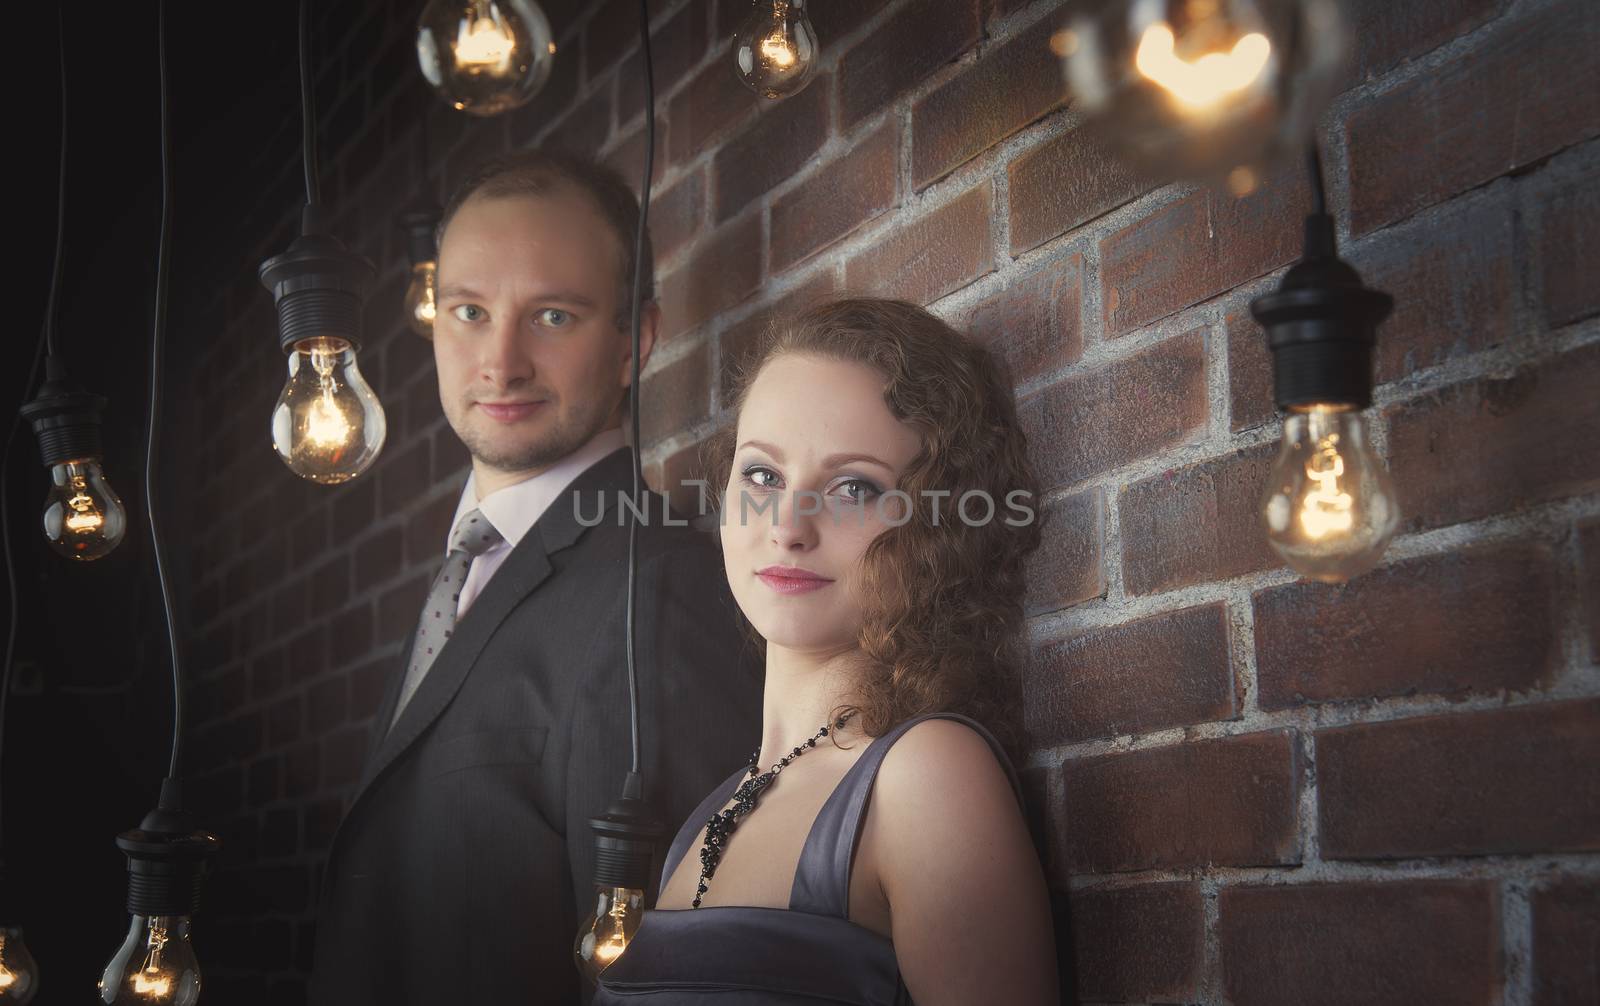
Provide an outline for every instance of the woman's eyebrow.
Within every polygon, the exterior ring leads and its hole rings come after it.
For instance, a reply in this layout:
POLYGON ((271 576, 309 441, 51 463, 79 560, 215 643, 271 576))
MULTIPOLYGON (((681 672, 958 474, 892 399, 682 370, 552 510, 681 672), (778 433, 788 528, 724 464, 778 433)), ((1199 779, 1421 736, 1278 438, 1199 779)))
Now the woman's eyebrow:
MULTIPOLYGON (((881 467, 892 474, 895 470, 893 466, 875 456, 861 452, 848 452, 829 455, 822 460, 821 468, 835 468, 855 462, 864 462, 881 467)), ((753 447, 763 451, 778 461, 783 461, 782 452, 772 444, 755 440, 748 440, 738 445, 738 449, 753 447)))

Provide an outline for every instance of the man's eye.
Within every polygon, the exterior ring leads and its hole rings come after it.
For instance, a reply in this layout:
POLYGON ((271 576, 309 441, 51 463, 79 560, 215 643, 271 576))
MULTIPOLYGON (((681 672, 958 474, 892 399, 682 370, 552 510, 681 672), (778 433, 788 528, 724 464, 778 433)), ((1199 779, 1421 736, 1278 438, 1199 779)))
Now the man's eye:
POLYGON ((535 316, 536 324, 547 327, 562 327, 570 323, 572 316, 567 312, 561 309, 550 308, 539 311, 535 316))
POLYGON ((478 305, 468 304, 461 304, 452 309, 452 313, 457 319, 468 322, 481 320, 485 313, 478 305))
POLYGON ((774 488, 778 483, 779 479, 776 473, 770 469, 759 466, 749 466, 743 470, 741 474, 746 482, 754 486, 764 488, 774 488))

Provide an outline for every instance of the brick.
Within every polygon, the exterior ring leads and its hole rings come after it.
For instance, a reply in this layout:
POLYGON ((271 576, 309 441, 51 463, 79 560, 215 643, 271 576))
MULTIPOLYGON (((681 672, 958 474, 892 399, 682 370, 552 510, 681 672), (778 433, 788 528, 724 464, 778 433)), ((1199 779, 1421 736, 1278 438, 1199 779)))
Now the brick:
POLYGON ((850 259, 846 267, 846 288, 868 295, 908 300, 926 305, 992 271, 995 265, 990 230, 992 219, 992 183, 984 182, 936 209, 917 213, 909 222, 850 259))
MULTIPOLYGON (((1275 401, 1272 355, 1267 346, 1266 335, 1250 314, 1247 302, 1241 301, 1230 306, 1225 312, 1224 325, 1226 333, 1229 373, 1230 429, 1236 432, 1279 419, 1275 401)), ((1385 335, 1380 329, 1380 340, 1385 335)))
POLYGON ((298 801, 310 794, 315 788, 319 761, 318 744, 311 739, 290 748, 284 754, 285 759, 284 796, 289 799, 298 801))
POLYGON ((356 549, 354 561, 354 589, 358 594, 390 579, 400 572, 402 566, 404 534, 401 526, 391 526, 366 539, 356 549))
POLYGON ((328 735, 322 742, 322 784, 325 789, 336 788, 354 783, 359 779, 369 738, 366 729, 358 727, 351 727, 328 735))
POLYGON ((672 165, 682 165, 713 145, 713 141, 738 122, 755 113, 758 107, 756 98, 737 78, 724 58, 709 62, 669 103, 668 108, 672 129, 667 148, 672 165))
POLYGON ((659 296, 662 313, 661 338, 667 338, 692 330, 711 318, 746 299, 760 287, 761 277, 762 222, 759 214, 747 214, 744 218, 725 225, 701 242, 688 263, 661 281, 659 296))
POLYGON ((443 425, 433 433, 433 459, 432 482, 435 486, 444 483, 463 484, 468 472, 470 458, 465 447, 448 425, 443 425))
POLYGON ((1594 492, 1600 485, 1600 410, 1593 407, 1595 387, 1600 387, 1600 345, 1591 344, 1534 364, 1505 378, 1489 377, 1443 388, 1392 406, 1383 412, 1388 428, 1389 461, 1406 529, 1440 526, 1506 512, 1541 502, 1594 492))
POLYGON ((633 48, 640 35, 640 18, 637 0, 610 0, 599 5, 585 26, 584 33, 585 62, 588 78, 591 83, 626 52, 633 48))
POLYGON ((707 487, 705 491, 705 507, 701 508, 701 490, 697 485, 685 484, 688 480, 705 480, 705 470, 702 455, 705 446, 704 442, 697 442, 674 452, 663 461, 654 477, 649 481, 652 488, 669 496, 673 508, 680 514, 689 518, 702 516, 714 508, 716 487, 707 487))
POLYGON ((445 192, 453 192, 467 176, 492 159, 506 152, 508 147, 504 120, 498 117, 487 119, 472 117, 459 144, 445 156, 443 180, 445 192))
POLYGON ((350 600, 350 555, 345 552, 335 552, 314 569, 310 577, 310 592, 311 610, 314 616, 324 616, 342 608, 350 600))
POLYGON ((508 149, 521 149, 534 146, 542 133, 573 104, 580 90, 579 70, 580 66, 578 42, 576 38, 559 45, 549 78, 539 93, 525 105, 502 114, 507 119, 508 149))
POLYGON ((302 825, 306 852, 320 852, 328 849, 342 817, 341 801, 337 799, 313 801, 302 808, 302 825))
POLYGON ((733 404, 734 384, 744 368, 750 363, 771 323, 776 319, 792 316, 831 297, 836 286, 832 269, 817 273, 742 320, 724 329, 719 338, 719 385, 722 405, 730 408, 733 404))
POLYGON ((1505 0, 1450 0, 1442 3, 1400 4, 1379 0, 1350 0, 1344 11, 1354 49, 1352 73, 1356 80, 1373 78, 1404 59, 1421 55, 1476 28, 1496 16, 1505 5, 1505 0))
POLYGON ((1536 1006, 1557 1006, 1569 1003, 1595 1002, 1600 993, 1600 891, 1600 882, 1595 877, 1559 877, 1533 893, 1531 900, 1533 927, 1532 950, 1532 1003, 1536 1006))
POLYGON ((540 145, 545 148, 591 155, 598 153, 611 135, 612 105, 613 88, 603 85, 566 114, 544 138, 540 145))
POLYGON ((1066 830, 1066 868, 1072 873, 1100 873, 1195 867, 1284 865, 1300 862, 1296 821, 1300 769, 1292 735, 1279 730, 1068 761, 1062 767, 1063 793, 1061 821, 1089 823, 1066 830))
POLYGON ((710 414, 710 348, 702 343, 686 355, 671 363, 655 368, 645 377, 641 390, 641 421, 648 443, 661 440, 705 420, 710 414))
MULTIPOLYGON (((400 586, 385 591, 379 601, 375 646, 381 646, 397 643, 403 646, 408 643, 414 631, 431 583, 433 572, 429 571, 411 578, 400 586)), ((442 548, 438 560, 442 561, 442 548)))
POLYGON ((1564 325, 1600 312, 1600 286, 1592 274, 1593 263, 1600 257, 1600 158, 1591 153, 1587 170, 1541 192, 1537 198, 1539 229, 1537 236, 1542 274, 1542 300, 1546 325, 1553 327, 1564 325))
POLYGON ((1198 583, 1224 580, 1281 565, 1259 523, 1260 499, 1269 469, 1278 452, 1277 442, 1247 448, 1221 458, 1154 476, 1124 488, 1119 503, 1122 530, 1124 587, 1129 594, 1150 594, 1198 583))
POLYGON ((332 623, 330 634, 330 661, 332 667, 342 667, 365 658, 371 651, 373 631, 372 605, 364 603, 339 615, 332 623))
POLYGON ((1092 630, 1042 645, 1024 672, 1025 719, 1031 745, 1042 747, 1231 718, 1237 713, 1236 690, 1230 661, 1228 620, 1224 605, 1217 603, 1142 618, 1125 624, 1092 630))
POLYGON ((1081 318, 1083 262, 1081 253, 1071 252, 1052 257, 1049 261, 1025 275, 1011 280, 1005 289, 976 304, 964 322, 967 332, 1002 357, 1015 386, 1074 363, 1084 351, 1081 318))
POLYGON ((267 742, 270 747, 276 748, 299 738, 302 732, 303 716, 303 701, 300 694, 294 693, 275 702, 266 709, 267 742))
POLYGON ((899 122, 892 119, 867 136, 851 145, 843 155, 818 169, 802 182, 773 199, 771 206, 771 269, 776 274, 847 236, 897 203, 899 142, 899 122))
MULTIPOLYGON (((460 495, 453 493, 445 493, 438 496, 410 515, 405 522, 405 552, 411 565, 419 564, 431 573, 443 561, 446 543, 460 495)), ((420 610, 421 599, 416 607, 420 610)))
MULTIPOLYGON (((657 26, 651 33, 652 42, 653 84, 659 108, 662 97, 673 89, 699 61, 705 53, 708 39, 707 20, 703 3, 687 3, 667 22, 657 26)), ((645 99, 642 61, 635 48, 634 55, 619 66, 617 84, 618 121, 625 122, 641 117, 645 99)), ((636 14, 633 20, 632 38, 638 37, 636 14)), ((658 159, 665 162, 665 147, 658 149, 658 159)))
POLYGON ((705 224, 707 201, 705 171, 697 168, 682 177, 670 188, 658 194, 652 194, 649 225, 654 256, 658 263, 669 261, 676 252, 685 247, 700 233, 705 224))
POLYGON ((1444 855, 1522 854, 1561 850, 1588 851, 1600 846, 1600 775, 1592 771, 1600 759, 1600 700, 1590 699, 1479 713, 1433 716, 1320 731, 1316 738, 1320 834, 1323 857, 1346 859, 1384 859, 1444 855))
POLYGON ((306 704, 309 729, 312 733, 320 735, 344 721, 348 704, 348 681, 346 677, 340 676, 317 682, 308 689, 306 704))
MULTIPOLYGON (((1059 953, 1072 961, 1078 1002, 1194 1001, 1199 998, 1198 986, 1204 965, 1204 905, 1199 885, 1191 883, 1168 883, 1109 889, 1096 887, 1071 894, 1070 948, 1064 939, 1059 953)), ((1069 935, 1058 931, 1058 940, 1069 935)))
MULTIPOLYGON (((642 176, 648 139, 642 126, 610 142, 603 160, 610 167, 626 182, 637 198, 639 191, 639 180, 642 176)), ((667 148, 669 123, 658 113, 656 120, 656 151, 651 166, 652 187, 658 186, 665 176, 668 162, 663 153, 667 148)))
POLYGON ((251 762, 247 770, 246 794, 250 806, 257 807, 279 798, 282 789, 283 759, 277 755, 270 755, 251 762))
POLYGON ((1050 39, 1062 19, 1051 15, 1002 43, 982 50, 974 63, 915 103, 912 110, 912 177, 914 186, 920 190, 1066 101, 1067 97, 1059 59, 1051 52, 1050 39))
POLYGON ((1355 107, 1344 124, 1350 176, 1349 221, 1352 233, 1363 234, 1502 175, 1536 162, 1569 145, 1600 134, 1600 94, 1573 82, 1600 78, 1600 9, 1585 0, 1569 0, 1545 6, 1500 28, 1473 51, 1355 107))
POLYGON ((280 808, 267 811, 263 820, 259 850, 263 858, 280 858, 293 855, 298 851, 299 825, 297 812, 291 808, 280 808))
POLYGON ((1579 525, 1578 535, 1581 553, 1581 564, 1579 576, 1583 616, 1587 626, 1591 662, 1600 666, 1600 518, 1586 521, 1579 525))
POLYGON ((374 519, 376 496, 374 481, 369 479, 358 479, 329 489, 333 503, 331 530, 334 542, 349 541, 366 530, 374 519))
POLYGON ((1152 453, 1183 443, 1203 428, 1206 419, 1205 332, 1197 330, 1087 373, 1075 374, 1024 398, 1018 405, 1019 420, 1029 439, 1030 453, 1042 487, 1069 486, 1152 453))
POLYGON ((1276 1005, 1289 1002, 1311 1006, 1360 1003, 1376 1006, 1413 1006, 1417 1004, 1473 1004, 1499 1001, 1502 981, 1497 883, 1479 880, 1414 880, 1395 882, 1226 887, 1219 893, 1218 935, 1226 1000, 1237 1006, 1276 1005))
POLYGON ((1528 690, 1548 683, 1562 665, 1556 610, 1557 579, 1550 549, 1541 543, 1516 543, 1457 550, 1389 565, 1339 587, 1304 580, 1258 592, 1253 597, 1260 706, 1269 710, 1325 701, 1419 694, 1443 694, 1457 699, 1472 693, 1528 690))
POLYGON ((400 512, 427 492, 430 482, 430 442, 428 438, 423 439, 381 459, 378 475, 379 513, 388 514, 400 512))
POLYGON ((1008 165, 1010 224, 1010 249, 1016 256, 1131 201, 1152 188, 1152 183, 1124 163, 1094 128, 1078 127, 1041 143, 1015 157, 1008 165))
POLYGON ((840 129, 848 133, 858 122, 887 108, 902 93, 976 44, 981 36, 980 4, 972 0, 911 0, 839 58, 840 129))
POLYGON ((731 218, 762 195, 796 174, 809 162, 827 139, 831 79, 824 77, 813 80, 803 91, 781 102, 765 106, 762 115, 721 145, 713 157, 715 199, 714 218, 719 223, 731 218))
MULTIPOLYGON (((399 655, 389 658, 381 657, 367 662, 348 673, 349 695, 349 718, 353 721, 365 721, 373 716, 381 703, 383 695, 392 675, 404 671, 398 667, 399 655)), ((420 610, 422 599, 419 597, 412 616, 414 622, 416 611, 420 610)))
POLYGON ((1027 588, 1024 611, 1030 616, 1068 608, 1082 601, 1104 595, 1106 588, 1102 551, 1104 536, 1104 502, 1102 489, 1096 487, 1050 501, 1041 508, 1038 500, 1030 501, 1042 523, 1042 539, 1039 547, 1028 559, 1026 568, 1027 588))
POLYGON ((1202 189, 1160 208, 1104 238, 1100 243, 1103 319, 1107 337, 1121 336, 1232 288, 1300 257, 1303 217, 1309 205, 1304 182, 1294 174, 1280 171, 1274 181, 1240 200, 1214 188, 1202 189))

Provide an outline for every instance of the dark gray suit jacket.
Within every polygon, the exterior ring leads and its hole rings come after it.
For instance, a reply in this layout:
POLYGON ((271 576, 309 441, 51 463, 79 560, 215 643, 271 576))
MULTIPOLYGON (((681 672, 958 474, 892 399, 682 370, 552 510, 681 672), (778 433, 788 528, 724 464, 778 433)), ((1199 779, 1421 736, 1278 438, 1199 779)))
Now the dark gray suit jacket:
MULTIPOLYGON (((485 585, 387 737, 406 660, 402 658, 374 725, 374 747, 323 874, 311 999, 318 1006, 414 1003, 459 1006, 528 1006, 577 1002, 582 994, 571 951, 578 923, 593 907, 591 818, 619 795, 631 756, 624 642, 628 537, 616 491, 631 489, 631 452, 624 447, 595 463, 558 497, 485 585), (601 523, 585 528, 573 508, 576 491, 585 521, 604 507, 601 523)), ((761 676, 754 649, 742 640, 718 551, 703 531, 664 525, 659 507, 638 534, 637 648, 645 793, 670 834, 710 790, 748 757, 759 743, 761 676)))

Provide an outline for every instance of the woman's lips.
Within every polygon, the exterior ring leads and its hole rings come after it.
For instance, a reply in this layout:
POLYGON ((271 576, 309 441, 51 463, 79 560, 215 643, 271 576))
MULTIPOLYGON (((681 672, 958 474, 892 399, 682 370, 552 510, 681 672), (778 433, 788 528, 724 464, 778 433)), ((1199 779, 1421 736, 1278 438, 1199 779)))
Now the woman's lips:
POLYGON ((808 571, 788 569, 780 567, 769 567, 756 572, 757 577, 770 588, 782 594, 799 594, 816 590, 826 586, 834 581, 808 571))
POLYGON ((490 418, 501 423, 514 423, 526 418, 539 408, 543 406, 544 402, 494 403, 477 402, 477 407, 490 418))

